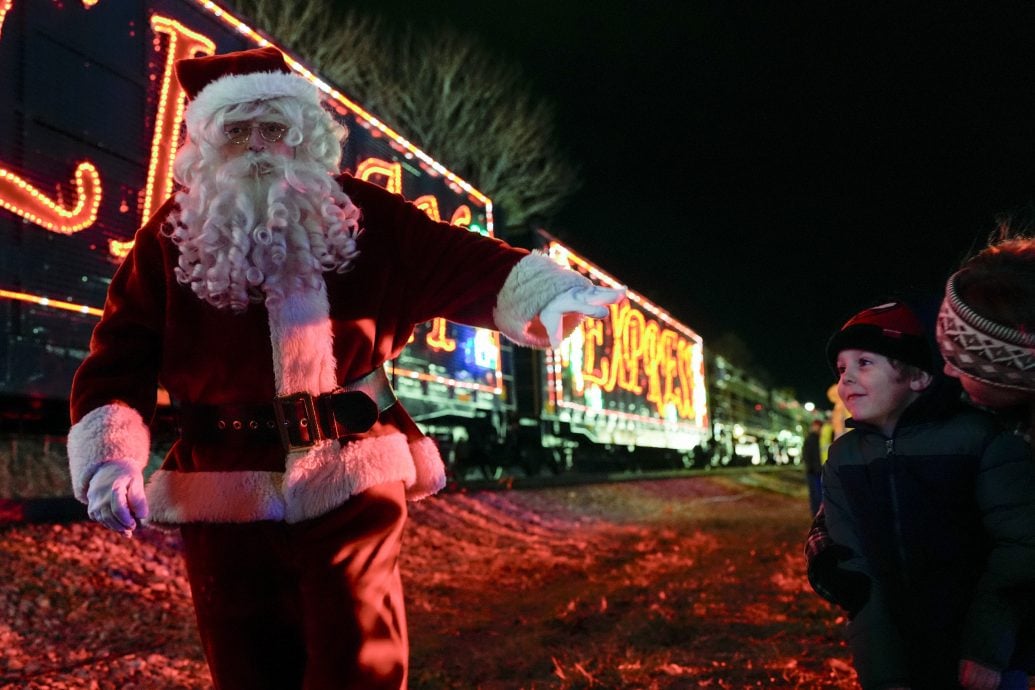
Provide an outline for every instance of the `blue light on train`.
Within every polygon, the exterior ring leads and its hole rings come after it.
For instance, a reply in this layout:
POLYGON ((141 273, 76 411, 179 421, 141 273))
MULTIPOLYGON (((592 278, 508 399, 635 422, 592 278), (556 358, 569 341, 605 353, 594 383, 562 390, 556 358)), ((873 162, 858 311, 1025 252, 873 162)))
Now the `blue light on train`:
POLYGON ((486 329, 479 328, 474 331, 474 336, 465 342, 465 352, 468 365, 493 370, 497 369, 499 350, 493 332, 486 329))

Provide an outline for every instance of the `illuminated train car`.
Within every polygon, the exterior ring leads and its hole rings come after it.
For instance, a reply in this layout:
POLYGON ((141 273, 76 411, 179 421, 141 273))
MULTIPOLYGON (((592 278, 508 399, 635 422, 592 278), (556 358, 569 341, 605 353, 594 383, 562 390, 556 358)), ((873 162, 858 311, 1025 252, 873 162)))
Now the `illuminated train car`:
POLYGON ((716 465, 754 465, 761 464, 770 426, 769 390, 759 381, 721 355, 713 353, 708 359, 709 378, 711 382, 711 399, 714 416, 712 452, 709 463, 716 465))
MULTIPOLYGON (((73 374, 83 357, 115 268, 131 247, 134 230, 172 193, 171 166, 181 138, 184 95, 173 78, 173 60, 276 43, 213 3, 200 0, 145 0, 138 2, 79 0, 57 3, 28 0, 0 0, 0 100, 7 105, 0 112, 0 419, 31 409, 52 408, 52 427, 67 429, 67 396, 73 374)), ((320 88, 326 105, 350 131, 343 166, 357 176, 404 195, 431 216, 490 235, 494 229, 491 200, 317 76, 287 53, 290 66, 320 88)), ((442 415, 466 419, 489 413, 499 416, 508 404, 504 381, 505 355, 496 334, 436 320, 420 327, 406 351, 390 368, 397 390, 420 422, 442 415)))
POLYGON ((779 464, 799 463, 801 446, 811 418, 810 413, 786 391, 768 388, 760 381, 722 356, 714 353, 708 356, 709 387, 713 421, 713 438, 707 462, 713 466, 779 464))
MULTIPOLYGON (((480 434, 472 465, 496 465, 496 473, 515 465, 526 473, 569 470, 595 472, 691 467, 695 454, 711 439, 702 338, 632 289, 621 304, 611 306, 609 319, 586 319, 557 350, 539 351, 518 348, 514 353, 516 409, 495 445, 484 443, 486 431, 480 434)), ((547 234, 539 232, 539 247, 559 264, 581 272, 597 284, 613 287, 622 283, 547 234)))
MULTIPOLYGON (((499 462, 515 465, 526 471, 540 471, 544 465, 556 471, 630 471, 796 463, 810 416, 788 392, 770 389, 722 356, 707 351, 699 335, 632 289, 626 301, 610 307, 609 320, 587 319, 556 351, 515 351, 518 417, 507 432, 512 438, 498 454, 499 462)), ((598 284, 614 287, 620 282, 543 231, 539 247, 559 263, 582 273, 598 284)))
MULTIPOLYGON (((547 423, 543 441, 547 443, 561 430, 590 442, 577 447, 573 463, 585 468, 691 466, 693 450, 708 439, 710 429, 703 341, 699 335, 630 288, 624 301, 611 307, 608 320, 586 319, 558 349, 547 351, 544 360, 543 406, 540 417, 547 423)), ((614 288, 622 283, 544 232, 545 250, 552 259, 589 277, 595 283, 614 288)))
POLYGON ((801 464, 801 449, 810 424, 815 415, 808 410, 786 390, 775 389, 771 393, 770 403, 771 415, 768 461, 777 464, 801 464))

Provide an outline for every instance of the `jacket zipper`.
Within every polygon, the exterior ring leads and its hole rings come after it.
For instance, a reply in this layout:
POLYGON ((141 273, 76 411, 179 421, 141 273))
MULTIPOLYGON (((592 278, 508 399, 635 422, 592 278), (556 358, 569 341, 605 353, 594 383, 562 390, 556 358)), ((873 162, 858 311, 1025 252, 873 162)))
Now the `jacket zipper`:
POLYGON ((895 534, 897 552, 901 565, 901 575, 904 580, 908 579, 906 564, 906 556, 900 516, 901 515, 899 499, 897 491, 897 463, 893 462, 894 450, 894 438, 885 439, 886 457, 891 461, 890 465, 889 478, 893 518, 893 526, 895 534))

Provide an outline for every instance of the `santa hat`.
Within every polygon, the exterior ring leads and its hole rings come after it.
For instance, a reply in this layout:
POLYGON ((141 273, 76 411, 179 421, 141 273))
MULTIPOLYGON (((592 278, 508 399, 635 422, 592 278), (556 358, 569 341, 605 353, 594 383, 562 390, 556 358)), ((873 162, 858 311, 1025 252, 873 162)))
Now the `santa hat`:
POLYGON ((273 47, 258 48, 204 57, 177 60, 175 64, 175 73, 189 100, 185 115, 188 132, 194 139, 200 131, 200 127, 220 109, 232 105, 288 97, 319 106, 320 100, 316 87, 304 78, 291 71, 280 51, 273 47))
POLYGON ((933 360, 923 325, 914 312, 901 302, 890 302, 861 311, 846 322, 842 328, 832 336, 827 345, 826 354, 831 365, 835 370, 838 353, 846 349, 855 349, 869 351, 933 373, 933 360))

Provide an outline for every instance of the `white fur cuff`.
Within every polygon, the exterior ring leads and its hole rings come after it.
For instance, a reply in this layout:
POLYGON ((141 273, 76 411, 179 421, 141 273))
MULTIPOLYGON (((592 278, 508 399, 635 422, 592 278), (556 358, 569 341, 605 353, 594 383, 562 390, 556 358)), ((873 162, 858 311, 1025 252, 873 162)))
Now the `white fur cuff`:
POLYGON ((534 335, 529 332, 531 322, 553 298, 571 288, 586 288, 592 286, 592 282, 578 273, 562 267, 540 252, 534 252, 519 261, 510 272, 499 294, 494 312, 494 319, 499 331, 519 345, 547 348, 550 344, 547 338, 534 335))
POLYGON ((415 480, 406 487, 406 500, 417 501, 439 492, 446 486, 445 468, 438 447, 431 438, 425 437, 409 444, 409 448, 415 469, 415 480))
POLYGON ((110 404, 92 410, 69 430, 67 445, 70 471, 75 498, 86 504, 89 482, 100 465, 109 461, 122 461, 142 472, 148 461, 150 446, 149 430, 139 413, 131 407, 120 404, 110 404))

